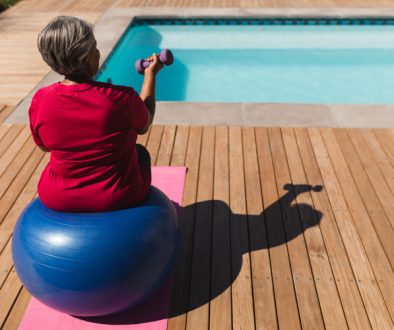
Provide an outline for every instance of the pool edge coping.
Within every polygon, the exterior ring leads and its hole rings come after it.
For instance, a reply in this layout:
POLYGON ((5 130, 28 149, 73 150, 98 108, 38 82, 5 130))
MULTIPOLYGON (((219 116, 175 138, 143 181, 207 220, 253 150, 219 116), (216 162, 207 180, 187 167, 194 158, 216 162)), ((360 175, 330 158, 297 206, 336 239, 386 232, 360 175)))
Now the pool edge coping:
MULTIPOLYGON (((157 102, 157 109, 154 124, 213 125, 267 126, 302 127, 341 127, 390 128, 394 127, 394 105, 366 105, 286 104, 252 103, 205 103, 183 102, 157 102)), ((145 18, 169 17, 174 18, 226 17, 243 18, 255 17, 268 18, 278 17, 289 18, 305 17, 350 18, 394 18, 394 12, 393 8, 389 11, 387 7, 355 8, 210 8, 139 8, 128 8, 112 7, 105 11, 95 23, 95 34, 101 54, 100 68, 127 28, 134 17, 145 18)), ((15 108, 3 123, 28 123, 28 110, 32 97, 39 88, 49 85, 62 79, 57 73, 50 71, 15 108)))

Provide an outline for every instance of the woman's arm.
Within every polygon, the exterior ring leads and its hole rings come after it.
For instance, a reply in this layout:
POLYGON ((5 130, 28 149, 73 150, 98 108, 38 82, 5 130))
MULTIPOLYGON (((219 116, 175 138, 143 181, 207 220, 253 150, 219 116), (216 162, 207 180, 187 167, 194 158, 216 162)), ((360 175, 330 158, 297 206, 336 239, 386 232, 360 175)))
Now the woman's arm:
POLYGON ((140 95, 141 98, 144 102, 148 110, 148 122, 146 126, 137 130, 137 134, 145 134, 149 129, 153 121, 155 113, 156 97, 155 99, 156 87, 156 76, 158 72, 162 69, 163 65, 159 59, 159 55, 154 54, 146 60, 152 62, 149 67, 145 69, 144 75, 144 79, 141 90, 140 95))
POLYGON ((45 152, 49 152, 49 149, 45 148, 46 147, 40 146, 38 144, 38 148, 43 151, 45 152))

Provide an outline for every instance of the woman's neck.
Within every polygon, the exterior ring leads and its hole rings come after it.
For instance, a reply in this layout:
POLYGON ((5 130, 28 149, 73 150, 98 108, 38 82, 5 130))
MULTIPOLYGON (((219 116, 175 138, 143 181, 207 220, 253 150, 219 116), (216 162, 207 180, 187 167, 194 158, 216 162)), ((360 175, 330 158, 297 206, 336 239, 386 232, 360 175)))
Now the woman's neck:
POLYGON ((66 85, 75 85, 80 83, 67 79, 64 79, 61 83, 61 84, 66 85))
POLYGON ((65 77, 61 84, 66 85, 73 85, 80 84, 91 81, 92 79, 89 77, 65 77))

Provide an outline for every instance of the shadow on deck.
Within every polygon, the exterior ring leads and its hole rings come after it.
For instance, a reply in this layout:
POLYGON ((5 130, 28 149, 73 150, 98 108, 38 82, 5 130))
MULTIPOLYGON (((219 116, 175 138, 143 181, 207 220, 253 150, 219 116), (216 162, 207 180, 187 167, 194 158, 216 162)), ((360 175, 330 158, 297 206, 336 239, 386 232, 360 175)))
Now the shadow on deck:
MULTIPOLYGON (((286 184, 283 188, 288 191, 278 201, 268 207, 259 215, 234 214, 226 203, 216 200, 199 202, 181 209, 180 221, 182 230, 194 228, 195 236, 205 240, 194 243, 205 247, 199 253, 196 266, 191 269, 191 280, 194 284, 192 292, 180 290, 184 285, 173 284, 173 303, 170 308, 169 314, 163 310, 153 311, 148 317, 128 311, 113 316, 90 318, 83 318, 89 322, 104 324, 135 324, 153 321, 181 315, 206 304, 220 295, 232 285, 242 268, 242 255, 253 251, 275 247, 287 243, 312 226, 318 226, 323 216, 321 212, 306 204, 295 204, 295 198, 300 194, 311 191, 320 192, 324 187, 318 186, 286 184)), ((183 239, 183 250, 191 248, 192 242, 188 242, 183 239)), ((177 269, 186 267, 178 262, 177 269)), ((192 265, 192 260, 187 260, 188 265, 192 265)))

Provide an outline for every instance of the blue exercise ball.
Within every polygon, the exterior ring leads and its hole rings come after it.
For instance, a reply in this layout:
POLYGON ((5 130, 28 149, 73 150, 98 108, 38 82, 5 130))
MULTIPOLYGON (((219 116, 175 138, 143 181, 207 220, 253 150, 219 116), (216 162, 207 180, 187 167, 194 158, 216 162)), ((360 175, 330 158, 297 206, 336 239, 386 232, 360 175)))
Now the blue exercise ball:
POLYGON ((59 311, 76 316, 96 316, 112 314, 134 307, 149 298, 166 280, 175 261, 180 238, 176 212, 173 203, 157 188, 151 186, 151 192, 143 203, 135 207, 127 209, 100 213, 67 213, 54 211, 44 206, 39 199, 33 200, 22 213, 15 227, 12 243, 12 254, 16 271, 27 290, 41 302, 59 311))

